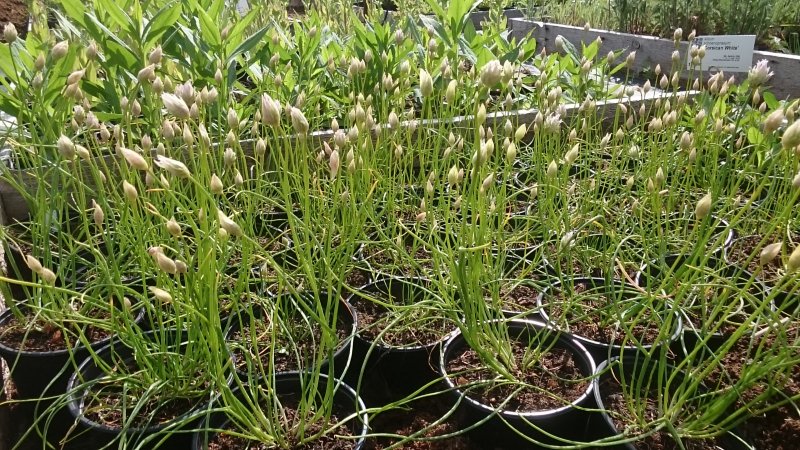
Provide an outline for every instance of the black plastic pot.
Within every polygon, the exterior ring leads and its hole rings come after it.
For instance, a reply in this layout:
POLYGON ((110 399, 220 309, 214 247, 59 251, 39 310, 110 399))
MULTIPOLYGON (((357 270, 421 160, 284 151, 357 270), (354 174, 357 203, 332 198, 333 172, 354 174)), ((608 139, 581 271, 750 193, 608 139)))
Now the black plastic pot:
MULTIPOLYGON (((369 404, 381 404, 404 398, 438 378, 436 367, 442 344, 449 331, 437 341, 423 344, 414 343, 406 346, 393 346, 364 337, 357 332, 353 344, 353 358, 345 378, 348 383, 355 386, 369 404)), ((374 282, 362 287, 359 293, 353 294, 348 300, 357 312, 364 302, 372 301, 362 297, 363 294, 388 296, 405 305, 410 305, 432 294, 426 292, 427 281, 419 278, 379 278, 374 282)))
MULTIPOLYGON (((594 391, 597 387, 592 379, 585 392, 568 404, 556 409, 537 411, 521 412, 498 409, 475 400, 459 387, 447 372, 448 363, 458 356, 468 345, 463 335, 458 331, 453 333, 444 345, 438 367, 451 396, 466 427, 475 426, 471 430, 471 438, 493 447, 500 445, 509 448, 537 448, 529 440, 553 445, 564 444, 563 439, 584 442, 589 434, 590 410, 594 408, 594 391)), ((583 346, 569 335, 550 328, 539 322, 523 320, 508 320, 508 332, 511 339, 528 343, 543 332, 549 346, 565 349, 571 353, 577 366, 589 378, 593 375, 596 368, 593 358, 583 346)))
MULTIPOLYGON (((333 363, 334 376, 339 377, 346 372, 349 366, 353 350, 353 341, 357 328, 357 317, 352 305, 340 298, 338 309, 338 324, 344 327, 347 335, 334 352, 331 359, 316 362, 320 367, 319 371, 327 374, 332 361, 333 363)), ((249 326, 251 317, 256 321, 263 320, 266 313, 264 306, 255 305, 251 308, 246 308, 230 316, 226 322, 230 324, 227 333, 228 339, 245 326, 249 326)), ((264 300, 268 302, 289 302, 289 308, 297 313, 287 320, 295 319, 299 321, 308 319, 300 316, 305 316, 301 306, 297 305, 297 301, 306 301, 313 302, 315 299, 301 295, 299 300, 288 294, 283 294, 274 299, 264 300)), ((263 376, 261 369, 266 373, 272 373, 273 369, 269 367, 261 367, 259 362, 255 362, 253 368, 255 377, 260 380, 263 376)), ((247 371, 237 367, 236 372, 238 377, 245 382, 251 378, 247 371)), ((327 302, 328 298, 320 298, 321 301, 327 302)), ((281 308, 286 309, 288 305, 284 304, 281 308)), ((311 364, 311 360, 306 363, 311 364)))
MULTIPOLYGON (((350 421, 349 425, 351 433, 358 438, 353 445, 353 450, 360 450, 366 448, 367 440, 366 436, 369 430, 368 417, 364 403, 351 387, 338 379, 334 379, 329 381, 335 383, 335 391, 333 399, 334 414, 339 413, 342 418, 356 413, 355 418, 350 421)), ((308 386, 304 386, 299 372, 286 372, 275 374, 272 388, 282 403, 297 397, 308 386)), ((206 450, 209 441, 216 435, 217 430, 224 429, 230 424, 230 420, 223 414, 215 414, 210 416, 204 425, 203 430, 195 433, 192 438, 191 450, 206 450)), ((329 380, 326 375, 320 373, 319 387, 324 387, 329 380)), ((240 389, 236 388, 233 393, 239 396, 243 395, 240 389)))
MULTIPOLYGON (((590 352, 596 361, 603 361, 625 354, 634 354, 642 351, 650 353, 658 350, 653 347, 667 346, 679 340, 682 330, 682 321, 680 315, 667 305, 664 305, 664 309, 660 311, 654 310, 651 314, 659 316, 661 323, 669 323, 672 327, 669 339, 663 342, 649 343, 643 343, 639 345, 622 345, 614 343, 599 342, 582 336, 572 334, 572 336, 590 352)), ((573 285, 584 283, 592 290, 601 289, 606 296, 617 300, 630 301, 633 307, 639 306, 636 297, 642 294, 633 287, 619 280, 612 280, 610 286, 605 278, 577 278, 570 280, 573 285)), ((546 296, 562 286, 562 281, 557 281, 543 291, 537 301, 541 315, 553 326, 559 328, 550 317, 546 296)))
MULTIPOLYGON (((23 398, 37 398, 63 394, 66 389, 68 380, 77 365, 83 362, 90 354, 90 350, 80 342, 74 342, 74 348, 54 351, 29 351, 13 348, 0 341, 0 355, 6 362, 10 370, 10 375, 15 385, 19 395, 23 398)), ((13 313, 10 309, 0 314, 0 323, 6 324, 15 319, 13 313)), ((90 347, 93 352, 107 345, 113 339, 110 337, 93 343, 90 347)), ((134 323, 141 323, 144 317, 144 309, 139 309, 133 319, 134 323)), ((22 311, 26 310, 23 306, 22 311)))
MULTIPOLYGON (((114 448, 125 438, 125 448, 158 449, 188 448, 192 438, 191 430, 195 429, 201 418, 206 417, 209 404, 214 397, 214 393, 208 393, 207 397, 197 399, 196 406, 179 414, 176 418, 164 423, 141 427, 131 427, 124 429, 94 422, 85 415, 88 390, 102 379, 106 372, 98 363, 98 360, 112 369, 120 364, 129 365, 136 365, 134 350, 120 339, 114 339, 106 346, 99 350, 93 358, 87 358, 70 377, 67 387, 68 407, 76 426, 67 439, 79 442, 87 448, 114 448)), ((187 342, 187 333, 174 330, 157 330, 145 333, 145 338, 165 337, 165 345, 174 350, 185 346, 187 342)))
MULTIPOLYGON (((635 278, 637 284, 650 290, 665 286, 674 286, 676 282, 670 279, 690 270, 698 272, 698 277, 702 277, 706 268, 714 270, 721 277, 736 280, 735 284, 742 289, 748 288, 750 293, 757 302, 767 298, 768 289, 762 283, 749 272, 737 266, 732 265, 719 258, 713 257, 707 259, 704 266, 700 267, 700 261, 691 262, 684 255, 669 255, 662 261, 654 261, 644 266, 635 278)), ((700 355, 711 356, 729 337, 719 331, 711 334, 704 333, 704 324, 695 324, 685 311, 681 313, 684 323, 681 341, 673 343, 673 350, 682 355, 694 354, 697 347, 703 347, 700 355)), ((751 312, 755 310, 752 305, 743 304, 742 308, 746 311, 751 312)), ((765 316, 775 309, 775 305, 771 303, 765 312, 765 316)), ((671 297, 673 292, 667 292, 671 297)))
MULTIPOLYGON (((613 377, 621 384, 628 380, 634 380, 637 385, 648 386, 658 389, 668 389, 668 386, 658 386, 656 371, 663 370, 665 374, 674 373, 677 369, 670 365, 660 366, 659 360, 651 360, 644 358, 626 357, 607 360, 598 366, 595 379, 598 388, 594 391, 595 402, 601 413, 592 415, 592 429, 595 439, 603 439, 607 442, 614 438, 622 438, 607 410, 603 401, 604 393, 604 380, 608 377, 613 377)), ((720 446, 720 450, 753 450, 753 447, 745 443, 732 432, 728 432, 716 440, 720 446)), ((635 442, 613 445, 608 445, 598 448, 618 450, 639 450, 635 442)), ((684 375, 677 374, 678 381, 674 381, 674 387, 684 375)), ((623 386, 623 392, 630 392, 631 387, 623 386)), ((663 395, 654 391, 653 395, 663 395)))

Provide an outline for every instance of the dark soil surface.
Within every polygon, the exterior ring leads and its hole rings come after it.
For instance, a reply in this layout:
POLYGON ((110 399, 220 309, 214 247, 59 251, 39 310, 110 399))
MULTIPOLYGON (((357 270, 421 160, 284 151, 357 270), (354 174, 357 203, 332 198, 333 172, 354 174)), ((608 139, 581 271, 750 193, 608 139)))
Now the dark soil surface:
MULTIPOLYGON (((33 313, 28 312, 25 316, 25 323, 20 323, 14 316, 8 321, 0 325, 0 341, 8 347, 27 351, 46 352, 64 350, 68 347, 62 328, 53 325, 36 318, 33 313)), ((101 328, 88 326, 81 330, 75 328, 74 332, 83 334, 91 342, 97 342, 112 336, 109 331, 101 328)), ((70 339, 69 345, 74 347, 79 341, 73 335, 70 339)), ((110 318, 110 314, 95 314, 97 319, 110 318)))
POLYGON ((204 402, 206 397, 192 398, 165 398, 165 396, 156 396, 148 401, 136 411, 140 405, 131 398, 132 393, 122 393, 119 388, 107 388, 99 392, 91 392, 95 389, 90 387, 85 406, 85 417, 93 422, 115 428, 121 428, 126 421, 130 421, 131 426, 142 428, 155 426, 167 423, 189 412, 204 402))
MULTIPOLYGON (((308 367, 314 356, 318 354, 321 337, 321 326, 316 322, 310 324, 300 317, 290 317, 281 324, 279 331, 274 331, 269 318, 264 318, 265 311, 261 316, 255 320, 255 330, 250 326, 248 318, 243 320, 244 326, 230 336, 230 341, 238 343, 233 350, 236 361, 237 370, 247 373, 247 360, 253 361, 256 365, 255 369, 260 371, 272 366, 276 372, 285 371, 299 370, 301 365, 298 357, 305 358, 301 366, 308 367), (271 356, 271 350, 274 346, 274 354, 271 356), (273 333, 277 339, 273 343, 273 333), (253 339, 257 340, 253 349, 253 339)), ((336 329, 337 339, 340 344, 346 340, 352 331, 352 318, 347 321, 347 312, 340 310, 336 329)))
MULTIPOLYGON (((515 376, 526 385, 524 387, 517 383, 490 382, 498 377, 496 373, 486 368, 477 353, 466 346, 447 363, 447 370, 456 385, 463 389, 468 385, 475 384, 469 391, 468 396, 490 407, 502 407, 507 411, 524 412, 544 411, 563 407, 578 399, 585 393, 589 383, 575 361, 571 352, 562 348, 555 347, 536 355, 534 363, 528 367, 519 369, 515 376)), ((513 341, 512 350, 519 365, 524 360, 526 351, 534 351, 522 343, 513 341)))
POLYGON ((453 325, 440 315, 432 316, 435 312, 431 307, 411 308, 402 311, 394 311, 378 303, 365 299, 354 299, 352 301, 357 313, 358 335, 365 340, 374 340, 380 338, 381 343, 387 346, 401 347, 424 346, 438 342, 453 329, 453 325), (386 330, 386 327, 397 319, 397 314, 403 314, 404 318, 386 330))
MULTIPOLYGON (((535 287, 528 284, 517 284, 512 282, 503 285, 500 289, 500 299, 503 309, 507 311, 523 312, 527 312, 538 309, 536 300, 539 294, 539 290, 535 287)), ((486 301, 491 301, 490 296, 486 301)))
POLYGON ((420 244, 406 245, 404 251, 398 252, 395 250, 393 245, 382 245, 375 243, 364 245, 363 256, 367 262, 375 271, 388 274, 403 274, 407 276, 426 276, 433 272, 434 266, 432 253, 420 244))
MULTIPOLYGON (((311 442, 300 444, 295 441, 289 448, 296 450, 347 450, 355 448, 356 438, 347 427, 340 427, 333 432, 311 442)), ((228 434, 220 433, 213 436, 208 444, 208 450, 270 450, 280 448, 272 444, 267 444, 228 434)), ((300 419, 298 417, 297 403, 284 402, 283 409, 283 416, 288 423, 297 423, 300 419)), ((306 431, 307 436, 321 431, 322 427, 318 422, 307 426, 306 431)), ((333 413, 329 423, 334 424, 341 420, 333 413)))
MULTIPOLYGON (((472 450, 479 447, 466 436, 462 435, 437 440, 429 438, 455 433, 461 430, 456 417, 450 416, 438 423, 447 413, 451 407, 440 395, 416 400, 405 408, 394 409, 381 413, 370 419, 371 433, 391 434, 402 436, 408 436, 424 430, 419 436, 405 442, 400 448, 411 450, 472 450)), ((372 450, 382 450, 398 442, 401 438, 378 437, 372 439, 372 450)))
MULTIPOLYGON (((614 325, 621 315, 629 312, 625 310, 625 305, 614 299, 610 299, 596 291, 582 295, 593 288, 590 284, 576 282, 571 295, 559 290, 545 298, 543 307, 550 321, 554 323, 559 327, 579 336, 602 343, 611 344, 623 339, 629 328, 631 333, 636 337, 638 342, 647 343, 655 343, 661 332, 662 321, 654 311, 643 316, 635 316, 636 323, 632 327, 618 327, 614 325)), ((630 306, 634 306, 632 301, 630 306)))
POLYGON ((14 24, 20 37, 24 37, 27 31, 28 17, 28 9, 25 0, 0 0, 0 30, 5 27, 6 23, 10 22, 14 24))
MULTIPOLYGON (((620 383, 611 375, 605 375, 600 382, 600 391, 604 409, 610 416, 616 430, 626 430, 633 421, 631 417, 626 417, 629 406, 624 395, 629 395, 628 388, 624 394, 620 383)), ((667 431, 658 431, 644 438, 632 443, 635 448, 645 450, 681 450, 680 446, 667 431)), ((725 447, 719 445, 716 439, 686 439, 682 442, 685 450, 718 450, 725 447)), ((658 406, 656 402, 647 397, 646 402, 646 409, 642 418, 648 421, 656 420, 659 416, 658 406)), ((637 405, 641 404, 645 399, 638 399, 637 405)), ((636 430, 640 432, 647 430, 636 430)), ((631 434, 624 437, 631 437, 631 434)))

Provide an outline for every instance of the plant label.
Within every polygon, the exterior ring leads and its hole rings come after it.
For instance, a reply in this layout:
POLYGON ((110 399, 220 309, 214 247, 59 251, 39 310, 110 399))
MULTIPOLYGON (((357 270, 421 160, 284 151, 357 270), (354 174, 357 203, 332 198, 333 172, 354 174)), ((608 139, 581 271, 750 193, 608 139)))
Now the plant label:
MULTIPOLYGON (((752 59, 756 35, 718 35, 714 36, 704 36, 696 37, 689 46, 705 47, 705 56, 701 60, 700 67, 702 71, 710 71, 747 72, 752 66, 752 59)), ((691 50, 687 56, 687 69, 692 70, 691 50)))

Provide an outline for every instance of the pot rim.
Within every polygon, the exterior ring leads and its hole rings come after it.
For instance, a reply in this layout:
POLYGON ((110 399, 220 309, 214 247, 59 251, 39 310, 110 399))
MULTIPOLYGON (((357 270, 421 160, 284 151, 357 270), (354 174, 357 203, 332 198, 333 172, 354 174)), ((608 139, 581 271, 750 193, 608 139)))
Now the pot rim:
POLYGON ((509 320, 499 319, 511 325, 519 326, 526 330, 534 330, 538 332, 545 331, 556 333, 559 343, 571 350, 573 354, 583 359, 588 364, 588 372, 586 376, 588 383, 586 390, 578 398, 571 400, 569 404, 558 408, 539 411, 529 411, 521 412, 489 407, 467 395, 464 391, 454 384, 446 369, 448 352, 453 346, 457 344, 459 339, 466 345, 459 329, 451 333, 440 354, 439 361, 439 371, 449 389, 458 394, 462 401, 466 401, 474 407, 488 414, 498 414, 506 418, 525 419, 533 419, 543 417, 552 417, 564 415, 589 399, 596 390, 596 374, 597 367, 593 358, 586 348, 571 336, 544 323, 538 321, 526 319, 515 319, 509 320))

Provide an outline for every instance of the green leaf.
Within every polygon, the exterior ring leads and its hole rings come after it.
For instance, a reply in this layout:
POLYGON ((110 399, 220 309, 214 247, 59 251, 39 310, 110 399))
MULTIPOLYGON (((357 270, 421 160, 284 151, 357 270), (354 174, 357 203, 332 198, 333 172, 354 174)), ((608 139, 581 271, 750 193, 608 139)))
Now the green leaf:
POLYGON ((200 21, 201 36, 213 47, 218 47, 221 43, 221 37, 220 32, 216 24, 210 16, 202 8, 196 8, 195 12, 200 21))
POLYGON ((749 127, 747 134, 748 142, 753 145, 757 145, 761 144, 764 140, 764 136, 762 132, 755 127, 749 127))
POLYGON ((83 26, 85 22, 85 8, 83 2, 72 0, 60 0, 59 3, 62 9, 69 19, 83 26))
POLYGON ((770 110, 776 109, 780 106, 779 102, 776 97, 773 93, 769 91, 762 92, 762 99, 767 105, 770 110))
POLYGON ((180 17, 182 12, 182 8, 180 3, 170 2, 159 10, 146 25, 144 31, 144 40, 145 44, 144 48, 149 48, 154 46, 154 44, 160 40, 165 32, 177 22, 180 17))
POLYGON ((136 30, 131 30, 133 22, 131 18, 119 7, 116 1, 112 0, 95 0, 97 10, 101 11, 114 21, 117 27, 128 34, 138 34, 136 30))
POLYGON ((261 42, 268 29, 269 28, 265 26, 252 35, 252 36, 240 44, 230 55, 227 61, 227 65, 230 65, 233 60, 240 55, 251 50, 255 45, 261 42))

